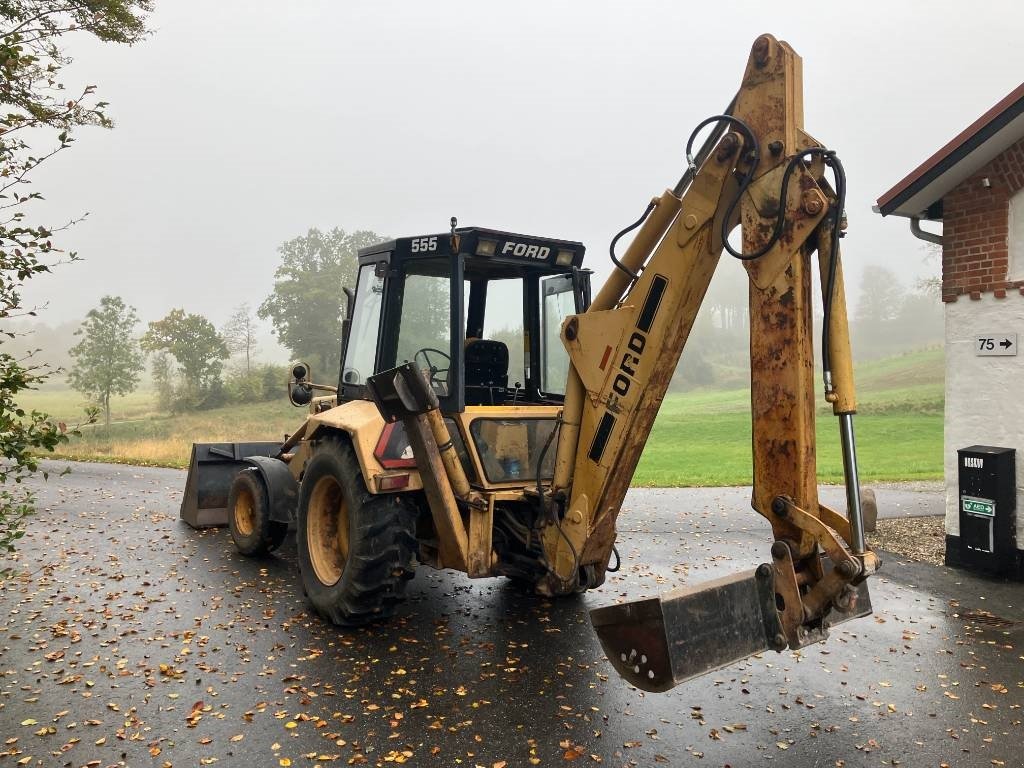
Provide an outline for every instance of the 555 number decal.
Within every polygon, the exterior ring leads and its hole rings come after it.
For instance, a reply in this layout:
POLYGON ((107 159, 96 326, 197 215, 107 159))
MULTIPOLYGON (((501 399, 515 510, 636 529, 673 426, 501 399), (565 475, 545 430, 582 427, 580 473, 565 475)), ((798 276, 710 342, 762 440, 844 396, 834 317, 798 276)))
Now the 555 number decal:
POLYGON ((437 239, 436 235, 431 237, 424 237, 413 239, 411 242, 411 253, 420 253, 433 252, 437 250, 437 239))

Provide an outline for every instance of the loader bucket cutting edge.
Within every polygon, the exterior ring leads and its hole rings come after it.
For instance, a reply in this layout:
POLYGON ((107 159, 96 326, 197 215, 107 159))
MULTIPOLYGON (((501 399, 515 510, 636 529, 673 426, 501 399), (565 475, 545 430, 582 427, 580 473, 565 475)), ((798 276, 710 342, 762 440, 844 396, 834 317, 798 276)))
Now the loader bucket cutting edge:
POLYGON ((179 517, 194 528, 225 526, 228 522, 227 501, 230 488, 236 474, 249 465, 244 458, 251 456, 275 456, 280 452, 281 442, 260 442, 193 444, 188 474, 179 517))
MULTIPOLYGON (((687 680, 768 650, 782 650, 786 647, 781 622, 775 607, 773 577, 767 568, 730 576, 690 587, 674 590, 657 597, 593 609, 590 613, 592 623, 608 659, 619 674, 630 683, 645 691, 664 692, 687 680)), ((861 583, 855 608, 848 615, 831 610, 827 618, 833 624, 870 613, 871 609, 866 585, 861 583)), ((824 633, 814 639, 824 639, 824 633)))

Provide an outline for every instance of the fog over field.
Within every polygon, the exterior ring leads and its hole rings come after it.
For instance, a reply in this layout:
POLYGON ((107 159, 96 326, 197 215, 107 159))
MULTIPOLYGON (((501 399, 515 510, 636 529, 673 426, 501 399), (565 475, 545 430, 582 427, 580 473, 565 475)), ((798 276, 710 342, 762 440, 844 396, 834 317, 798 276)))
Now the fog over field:
POLYGON ((796 3, 560 2, 427 4, 176 0, 157 3, 152 37, 134 48, 107 47, 69 36, 77 73, 98 88, 118 125, 113 131, 83 130, 73 150, 42 169, 34 184, 48 199, 45 215, 54 223, 89 212, 88 219, 60 238, 86 260, 31 284, 26 300, 49 305, 44 319, 51 324, 80 319, 104 292, 122 295, 147 322, 178 306, 207 315, 219 327, 242 300, 258 304, 269 292, 279 244, 315 225, 402 235, 445 231, 452 214, 462 223, 583 240, 599 277, 608 272, 607 242, 684 170, 683 143, 696 122, 724 108, 737 88, 753 39, 766 30, 791 43, 804 59, 805 123, 809 132, 839 152, 849 175, 849 236, 844 242, 850 284, 857 285, 863 264, 885 264, 907 285, 931 270, 903 219, 884 220, 870 211, 876 198, 1021 82, 1024 65, 1019 3, 892 3, 870 2, 815 8, 796 3))

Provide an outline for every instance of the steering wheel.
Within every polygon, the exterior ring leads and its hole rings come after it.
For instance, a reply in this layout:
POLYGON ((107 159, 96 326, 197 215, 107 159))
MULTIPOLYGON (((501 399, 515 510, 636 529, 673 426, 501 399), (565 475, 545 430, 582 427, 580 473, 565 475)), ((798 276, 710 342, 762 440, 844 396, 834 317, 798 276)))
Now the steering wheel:
POLYGON ((429 375, 429 381, 432 387, 447 387, 451 359, 450 355, 441 350, 434 348, 425 347, 418 350, 414 354, 414 362, 419 363, 421 357, 423 362, 420 367, 427 370, 429 375), (436 364, 444 362, 444 368, 436 364))

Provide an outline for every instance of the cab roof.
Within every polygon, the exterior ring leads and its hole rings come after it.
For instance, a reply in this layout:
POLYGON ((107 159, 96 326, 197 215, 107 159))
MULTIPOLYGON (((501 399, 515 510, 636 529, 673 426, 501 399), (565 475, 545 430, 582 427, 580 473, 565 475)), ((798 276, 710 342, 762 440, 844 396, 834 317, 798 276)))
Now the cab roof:
MULTIPOLYGON (((567 272, 582 266, 585 248, 582 242, 512 233, 494 229, 474 227, 461 227, 454 230, 457 241, 458 253, 467 256, 481 266, 485 264, 481 260, 506 267, 534 268, 547 273, 567 272)), ((395 260, 443 256, 452 255, 452 231, 413 237, 398 238, 361 249, 358 253, 360 263, 370 262, 377 256, 388 254, 395 260)))

